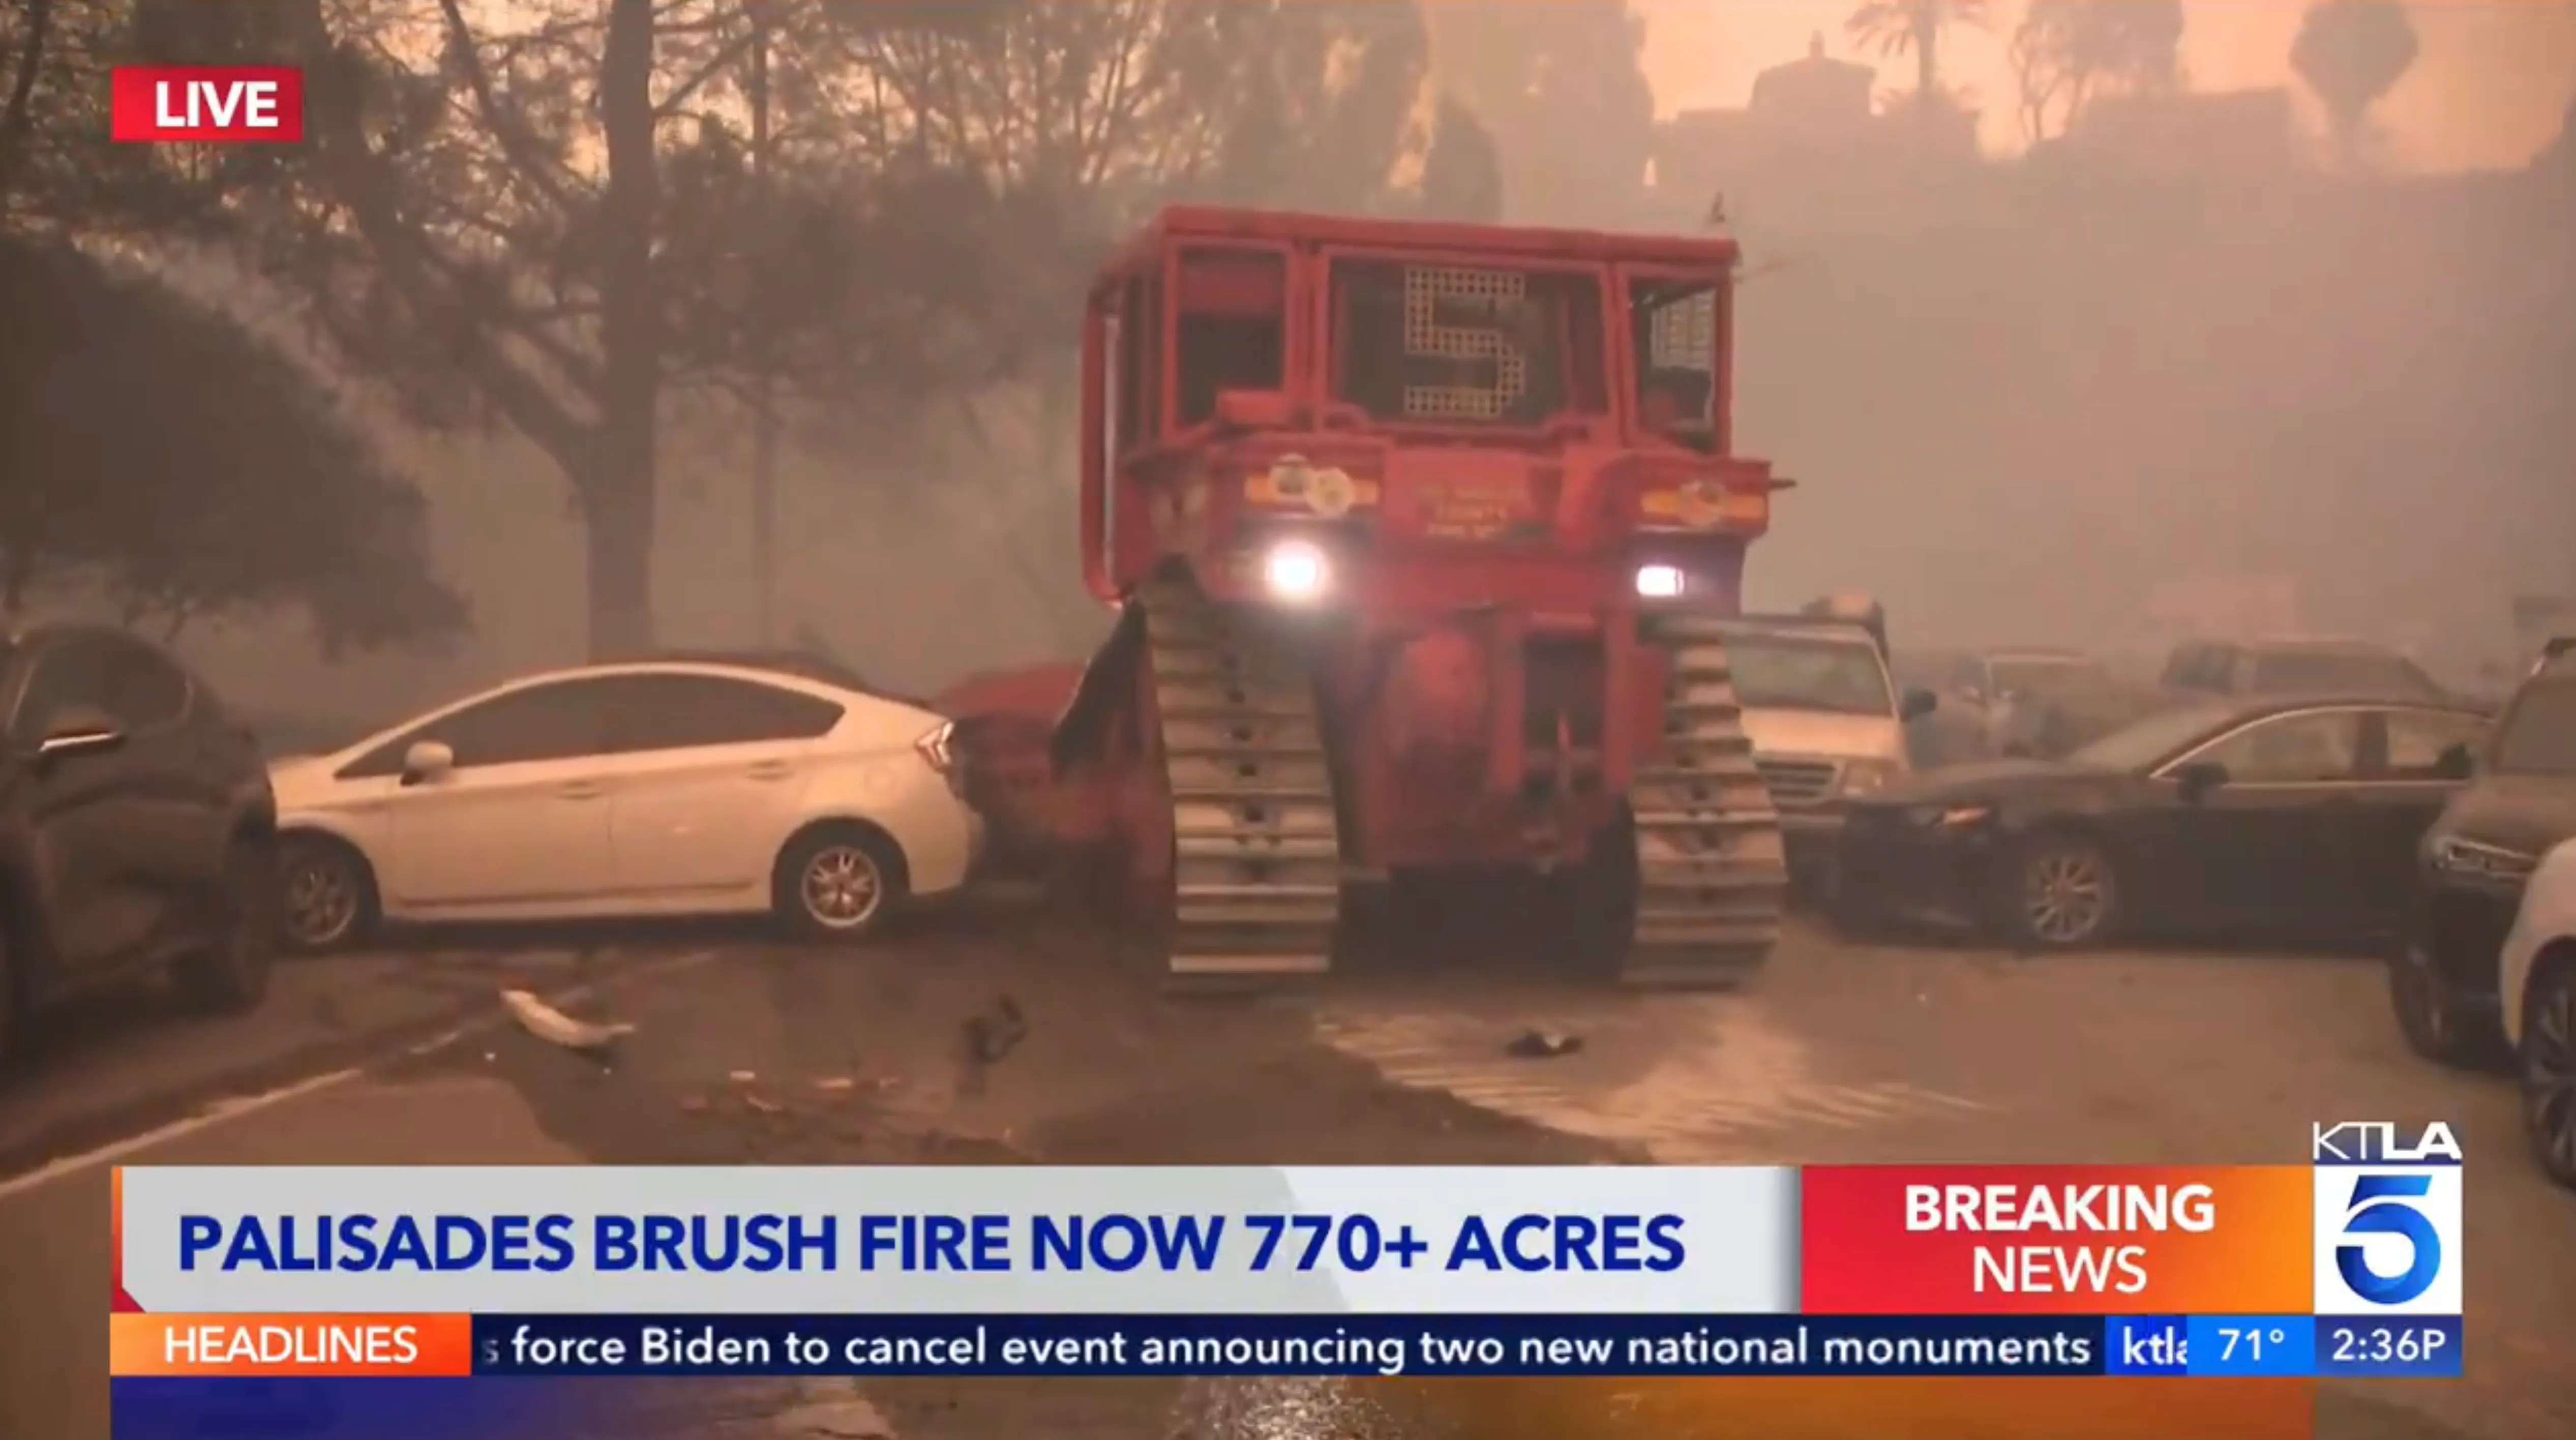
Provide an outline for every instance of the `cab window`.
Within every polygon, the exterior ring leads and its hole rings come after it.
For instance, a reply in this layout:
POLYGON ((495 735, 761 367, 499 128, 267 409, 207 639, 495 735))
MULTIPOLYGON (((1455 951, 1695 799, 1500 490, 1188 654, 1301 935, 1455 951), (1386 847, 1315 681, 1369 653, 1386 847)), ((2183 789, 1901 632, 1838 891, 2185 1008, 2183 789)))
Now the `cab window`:
POLYGON ((1287 325, 1287 266, 1282 255, 1202 250, 1184 253, 1181 263, 1177 313, 1176 370, 1179 387, 1175 419, 1183 429, 1214 419, 1219 397, 1227 391, 1280 391, 1285 385, 1287 325))
POLYGON ((1644 435, 1712 453, 1719 447, 1718 364, 1721 337, 1722 299, 1717 285, 1702 282, 1670 283, 1642 282, 1633 289, 1630 310, 1638 424, 1644 435))
POLYGON ((1117 384, 1117 452, 1123 455, 1160 438, 1163 382, 1162 350, 1163 340, 1161 271, 1150 270, 1128 278, 1122 289, 1117 329, 1119 356, 1117 384))

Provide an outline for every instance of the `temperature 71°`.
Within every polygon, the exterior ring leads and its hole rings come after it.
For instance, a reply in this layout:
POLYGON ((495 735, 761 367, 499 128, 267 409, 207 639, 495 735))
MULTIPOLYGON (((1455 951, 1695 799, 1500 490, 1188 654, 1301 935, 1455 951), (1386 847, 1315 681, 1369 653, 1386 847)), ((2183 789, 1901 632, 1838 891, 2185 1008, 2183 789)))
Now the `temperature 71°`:
POLYGON ((2258 1362, 2262 1359, 2265 1345, 2285 1346, 2289 1337, 2282 1328, 2256 1329, 2221 1327, 2218 1332, 2221 1340, 2221 1363, 2233 1361, 2241 1343, 2250 1362, 2258 1362))

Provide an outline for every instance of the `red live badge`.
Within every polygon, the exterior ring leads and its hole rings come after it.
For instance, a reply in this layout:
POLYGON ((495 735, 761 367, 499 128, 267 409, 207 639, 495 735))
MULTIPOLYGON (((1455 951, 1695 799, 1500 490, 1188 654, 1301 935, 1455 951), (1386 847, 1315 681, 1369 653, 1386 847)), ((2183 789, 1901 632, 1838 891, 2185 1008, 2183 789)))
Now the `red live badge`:
POLYGON ((112 71, 112 139, 120 143, 288 143, 303 139, 303 74, 298 68, 279 66, 127 66, 112 71))

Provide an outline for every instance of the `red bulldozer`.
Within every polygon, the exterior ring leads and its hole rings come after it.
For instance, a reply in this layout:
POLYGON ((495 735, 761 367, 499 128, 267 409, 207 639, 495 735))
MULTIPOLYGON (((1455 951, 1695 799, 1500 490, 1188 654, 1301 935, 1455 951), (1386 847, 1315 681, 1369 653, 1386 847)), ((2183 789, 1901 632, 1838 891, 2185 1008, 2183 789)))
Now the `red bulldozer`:
POLYGON ((1770 465, 1730 453, 1732 242, 1175 207, 1106 264, 1090 294, 1083 327, 1081 559, 1088 588, 1117 613, 1114 631, 1087 665, 985 677, 947 695, 972 797, 993 827, 995 853, 1027 860, 1157 951, 1174 980, 1241 984, 1324 971, 1362 913, 1395 918, 1481 877, 1486 893, 1545 898, 1549 946, 1641 985, 1726 987, 1759 968, 1775 944, 1786 879, 1779 828, 1741 727, 1718 622, 1737 613, 1748 544, 1768 529, 1770 465))

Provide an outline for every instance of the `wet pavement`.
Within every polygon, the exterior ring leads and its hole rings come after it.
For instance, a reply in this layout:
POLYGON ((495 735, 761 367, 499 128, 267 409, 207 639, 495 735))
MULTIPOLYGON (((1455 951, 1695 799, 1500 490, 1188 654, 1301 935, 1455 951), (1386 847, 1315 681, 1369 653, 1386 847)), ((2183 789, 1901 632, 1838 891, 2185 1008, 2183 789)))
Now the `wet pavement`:
MULTIPOLYGON (((41 1060, 31 1086, 0 1099, 0 1136, 37 1155, 44 1136, 197 1114, 208 1095, 255 1088, 206 1079, 209 1067, 278 1084, 303 1074, 344 1077, 169 1134, 124 1157, 134 1163, 763 1163, 919 1161, 1574 1163, 1610 1159, 1745 1163, 1929 1160, 2302 1163, 2310 1121, 2351 1116, 2450 1119, 2469 1149, 2469 1381, 2329 1389, 2319 1411, 2326 1440, 2503 1440, 2576 1434, 2576 1378, 2551 1360, 2576 1322, 2576 1200, 2543 1185, 2519 1153, 2509 1086, 2435 1071, 2406 1056, 2387 1019, 2376 967, 2338 959, 2161 954, 2018 960, 1978 951, 1866 949, 1797 930, 1757 992, 1737 998, 1587 994, 1537 980, 1370 976, 1293 1000, 1175 1003, 1036 928, 939 924, 866 952, 784 950, 751 943, 574 960, 554 952, 416 963, 381 956, 283 977, 270 1011, 202 1034, 147 1020, 41 1060), (502 975, 588 989, 581 1003, 639 1027, 606 1068, 499 1026, 414 1052, 481 1014, 502 975), (1553 1060, 1514 1060, 1505 1045, 1532 1025, 1583 1036, 1580 1052, 1553 1060)), ((103 1328, 65 1325, 107 1294, 106 1169, 61 1161, 50 1175, 0 1180, 0 1435, 104 1435, 103 1328)), ((1181 1395, 1170 1382, 917 1381, 692 1388, 730 1432, 858 1434, 884 1425, 905 1440, 1162 1437, 1181 1395)))

